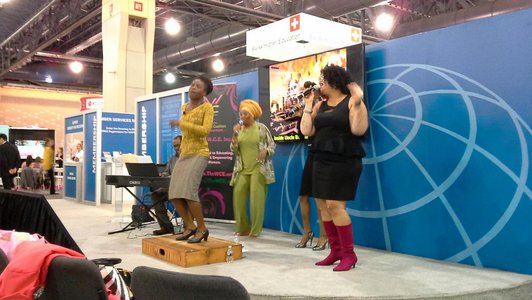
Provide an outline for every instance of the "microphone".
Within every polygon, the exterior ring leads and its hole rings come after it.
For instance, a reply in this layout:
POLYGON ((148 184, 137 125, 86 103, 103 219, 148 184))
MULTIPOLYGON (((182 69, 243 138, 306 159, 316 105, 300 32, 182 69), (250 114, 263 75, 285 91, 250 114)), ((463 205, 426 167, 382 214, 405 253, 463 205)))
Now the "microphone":
POLYGON ((321 87, 317 84, 316 84, 312 86, 307 88, 300 93, 297 97, 298 99, 302 99, 302 98, 307 96, 312 92, 319 92, 320 88, 321 87))
MULTIPOLYGON (((240 126, 241 127, 242 127, 244 123, 242 119, 239 119, 238 123, 240 126)), ((238 136, 239 132, 240 131, 235 131, 234 134, 234 136, 238 136)))

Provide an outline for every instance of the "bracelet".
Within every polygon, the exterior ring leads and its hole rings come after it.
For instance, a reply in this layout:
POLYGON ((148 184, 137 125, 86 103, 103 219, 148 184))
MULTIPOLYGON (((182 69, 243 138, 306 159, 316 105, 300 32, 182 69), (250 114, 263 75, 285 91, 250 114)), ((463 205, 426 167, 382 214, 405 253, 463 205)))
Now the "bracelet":
POLYGON ((311 114, 312 112, 312 110, 308 111, 310 110, 303 110, 304 113, 311 114))

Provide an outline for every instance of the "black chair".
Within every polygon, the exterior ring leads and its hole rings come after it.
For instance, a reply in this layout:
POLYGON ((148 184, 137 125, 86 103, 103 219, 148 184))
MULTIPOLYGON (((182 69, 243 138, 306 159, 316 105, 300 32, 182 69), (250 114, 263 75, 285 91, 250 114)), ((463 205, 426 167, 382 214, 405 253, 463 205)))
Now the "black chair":
POLYGON ((108 300, 105 286, 98 266, 92 261, 84 259, 74 258, 63 256, 59 256, 53 259, 48 269, 48 273, 42 296, 37 299, 54 300, 67 300, 71 299, 82 300, 108 300))
POLYGON ((202 275, 188 274, 168 271, 144 266, 134 268, 132 276, 131 289, 136 300, 150 300, 154 299, 161 300, 191 299, 200 300, 224 299, 231 300, 246 300, 250 299, 248 292, 242 284, 236 280, 230 277, 210 275, 202 275))
POLYGON ((2 249, 0 249, 0 275, 6 267, 9 262, 9 261, 6 255, 2 249))

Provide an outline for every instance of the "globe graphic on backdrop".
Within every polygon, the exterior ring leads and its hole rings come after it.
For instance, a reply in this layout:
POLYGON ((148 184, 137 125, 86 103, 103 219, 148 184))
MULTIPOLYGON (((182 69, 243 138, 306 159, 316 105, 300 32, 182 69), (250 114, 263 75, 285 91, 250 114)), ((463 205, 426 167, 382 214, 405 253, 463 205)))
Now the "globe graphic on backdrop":
MULTIPOLYGON (((393 246, 393 229, 405 224, 405 220, 413 219, 416 226, 423 227, 427 236, 443 236, 450 241, 447 246, 451 249, 444 253, 416 253, 425 256, 482 266, 479 250, 495 238, 509 221, 520 202, 531 198, 531 191, 527 184, 529 169, 529 145, 531 133, 530 125, 500 97, 481 84, 457 72, 429 65, 413 64, 398 64, 367 70, 367 91, 372 101, 367 102, 371 127, 363 142, 367 155, 363 160, 364 169, 357 193, 357 201, 348 203, 347 210, 350 215, 361 220, 375 219, 382 220, 382 239, 387 250, 396 250, 393 246), (494 202, 490 216, 483 216, 481 206, 494 202), (478 227, 471 216, 488 220, 488 225, 478 227), (476 180, 477 172, 483 172, 483 181, 476 180), (508 157, 507 148, 520 155, 508 157), (490 190, 489 186, 497 186, 497 193, 490 190), (475 211, 469 215, 459 214, 464 211, 475 211), (492 117, 497 114, 497 123, 493 124, 492 117), (434 216, 441 217, 443 221, 435 220, 434 216), (503 145, 494 147, 500 140, 503 145)), ((282 197, 287 202, 283 205, 290 213, 290 232, 297 226, 301 231, 301 223, 297 217, 298 201, 290 197, 288 192, 290 184, 294 184, 293 174, 289 174, 290 164, 304 165, 305 144, 292 147, 284 174, 279 174, 282 180, 282 197)), ((423 241, 423 236, 417 236, 415 242, 423 241)))
MULTIPOLYGON (((445 233, 459 235, 454 238, 463 242, 441 259, 458 262, 470 257, 475 265, 483 265, 477 252, 495 237, 505 226, 521 201, 531 195, 527 182, 529 172, 528 141, 531 133, 529 125, 502 99, 481 84, 457 72, 429 65, 401 64, 368 70, 367 88, 372 100, 368 105, 370 120, 370 130, 365 145, 368 154, 364 161, 364 168, 366 179, 374 182, 373 196, 378 196, 378 206, 371 209, 347 209, 351 216, 391 220, 395 217, 405 218, 435 201, 440 202, 429 209, 433 215, 446 215, 450 221, 445 233), (472 223, 458 214, 456 207, 461 206, 460 192, 466 185, 473 195, 485 188, 474 181, 480 168, 488 181, 505 185, 500 194, 482 194, 479 199, 467 199, 472 209, 485 203, 503 202, 495 218, 490 219, 490 228, 475 229, 469 228, 472 223), (520 157, 509 159, 504 154, 504 146, 519 150, 520 157), (492 120, 492 114, 503 114, 495 130, 492 120), (506 144, 502 147, 493 147, 493 140, 504 139, 506 144), (408 187, 413 185, 416 192, 410 193, 408 187)), ((386 248, 391 251, 390 234, 385 220, 383 227, 383 232, 386 248)), ((425 227, 433 226, 428 218, 425 227)))

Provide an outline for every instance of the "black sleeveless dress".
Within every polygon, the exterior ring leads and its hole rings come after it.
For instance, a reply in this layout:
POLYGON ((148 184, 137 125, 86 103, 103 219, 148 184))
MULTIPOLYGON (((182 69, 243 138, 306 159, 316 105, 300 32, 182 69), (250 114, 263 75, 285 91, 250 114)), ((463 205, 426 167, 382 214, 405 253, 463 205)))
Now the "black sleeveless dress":
POLYGON ((348 105, 350 96, 346 96, 337 106, 333 107, 328 106, 326 102, 322 103, 314 121, 314 126, 316 130, 310 151, 312 152, 314 160, 312 174, 312 195, 316 198, 328 200, 344 200, 342 201, 354 200, 358 183, 362 169, 362 164, 361 159, 366 155, 361 143, 361 137, 353 135, 350 130, 348 105))

